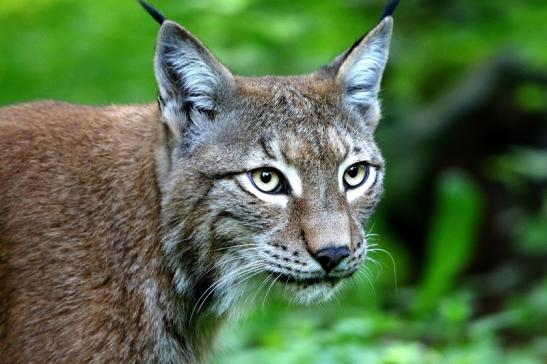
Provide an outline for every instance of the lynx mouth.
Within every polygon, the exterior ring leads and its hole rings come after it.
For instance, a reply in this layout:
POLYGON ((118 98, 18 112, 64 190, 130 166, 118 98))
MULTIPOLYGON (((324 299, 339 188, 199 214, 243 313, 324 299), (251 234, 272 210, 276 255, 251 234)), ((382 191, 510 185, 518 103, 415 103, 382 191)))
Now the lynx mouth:
POLYGON ((333 285, 334 285, 342 280, 351 276, 353 272, 349 274, 342 276, 329 276, 327 275, 319 277, 303 278, 295 277, 291 275, 282 273, 269 272, 277 276, 276 280, 283 283, 296 285, 309 286, 319 284, 323 284, 327 283, 333 285))

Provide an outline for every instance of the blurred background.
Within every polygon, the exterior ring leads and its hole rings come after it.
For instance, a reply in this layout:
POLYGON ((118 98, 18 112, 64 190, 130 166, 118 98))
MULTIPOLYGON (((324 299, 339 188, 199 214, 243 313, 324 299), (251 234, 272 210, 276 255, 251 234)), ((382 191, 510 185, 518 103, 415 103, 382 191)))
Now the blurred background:
MULTIPOLYGON (((308 308, 291 306, 276 295, 257 307, 243 322, 229 324, 221 337, 214 363, 497 363, 547 363, 547 2, 543 0, 403 0, 396 12, 391 57, 383 83, 384 118, 376 134, 388 164, 385 198, 365 231, 375 234, 369 242, 375 244, 361 273, 332 302, 308 308)), ((22 101, 53 99, 95 104, 154 102, 156 91, 152 69, 153 48, 158 27, 133 0, 2 0, 0 7, 0 106, 22 101)), ((377 22, 384 0, 271 0, 154 0, 153 4, 197 35, 234 73, 242 75, 289 74, 310 72, 329 62, 377 22)))

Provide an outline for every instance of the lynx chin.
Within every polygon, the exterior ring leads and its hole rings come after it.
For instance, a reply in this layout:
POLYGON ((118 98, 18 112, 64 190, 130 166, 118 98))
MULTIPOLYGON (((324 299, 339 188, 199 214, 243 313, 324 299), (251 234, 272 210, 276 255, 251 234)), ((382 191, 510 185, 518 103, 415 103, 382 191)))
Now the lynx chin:
POLYGON ((305 304, 328 299, 359 268, 367 253, 364 225, 381 197, 385 163, 373 138, 380 116, 379 89, 388 54, 393 21, 391 15, 397 2, 391 0, 377 25, 329 64, 307 75, 285 77, 269 76, 252 78, 235 76, 189 31, 164 17, 147 3, 141 3, 161 25, 155 50, 154 68, 158 89, 157 103, 146 105, 83 106, 51 101, 15 105, 0 109, 0 361, 4 363, 72 363, 95 362, 141 363, 201 363, 208 359, 221 323, 278 286, 293 301, 305 304))

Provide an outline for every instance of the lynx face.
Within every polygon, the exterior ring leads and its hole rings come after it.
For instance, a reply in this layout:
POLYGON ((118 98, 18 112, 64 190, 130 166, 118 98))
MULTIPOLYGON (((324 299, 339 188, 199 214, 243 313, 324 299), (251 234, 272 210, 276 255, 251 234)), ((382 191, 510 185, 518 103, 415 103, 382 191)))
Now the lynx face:
POLYGON ((166 147, 161 153, 164 167, 160 172, 164 232, 163 245, 176 289, 182 295, 195 298, 193 312, 208 308, 218 313, 227 312, 237 298, 263 298, 274 285, 280 286, 293 300, 306 303, 330 297, 337 286, 359 269, 368 251, 363 226, 380 198, 384 172, 384 162, 372 135, 380 117, 378 90, 387 57, 393 19, 386 17, 373 30, 329 65, 310 75, 291 77, 244 78, 231 75, 198 40, 177 24, 168 21, 162 25, 156 51, 155 67, 159 90, 159 102, 166 128, 166 147))

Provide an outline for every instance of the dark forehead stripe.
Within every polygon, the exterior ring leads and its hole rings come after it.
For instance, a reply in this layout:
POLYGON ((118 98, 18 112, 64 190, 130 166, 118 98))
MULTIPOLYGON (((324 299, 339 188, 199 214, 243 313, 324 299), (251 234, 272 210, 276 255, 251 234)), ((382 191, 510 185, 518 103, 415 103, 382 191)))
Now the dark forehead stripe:
POLYGON ((273 160, 277 159, 276 158, 275 154, 271 146, 268 142, 264 136, 261 136, 259 140, 259 144, 263 150, 264 154, 268 155, 267 156, 273 160))

